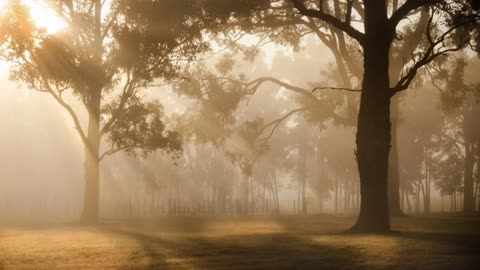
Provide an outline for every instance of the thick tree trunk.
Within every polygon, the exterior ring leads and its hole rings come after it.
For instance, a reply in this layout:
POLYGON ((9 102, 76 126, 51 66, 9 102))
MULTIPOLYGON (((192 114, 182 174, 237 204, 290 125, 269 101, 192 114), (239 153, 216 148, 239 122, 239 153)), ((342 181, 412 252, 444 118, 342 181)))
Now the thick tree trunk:
POLYGON ((388 22, 386 2, 369 0, 364 0, 366 16, 365 21, 364 68, 364 74, 356 139, 357 148, 356 155, 360 177, 361 203, 359 217, 351 231, 358 232, 385 232, 390 230, 390 221, 387 192, 389 151, 391 138, 390 105, 391 95, 389 85, 389 50, 393 34, 388 27, 388 22))
POLYGON ((99 110, 100 104, 100 99, 98 96, 92 100, 92 103, 89 109, 88 140, 85 146, 85 178, 84 201, 83 210, 81 216, 81 221, 85 223, 95 223, 98 221, 99 213, 99 195, 100 173, 99 147, 100 143, 100 128, 99 124, 100 116, 99 110))
POLYGON ((357 133, 357 159, 361 182, 360 186, 361 196, 360 214, 353 230, 378 232, 389 231, 390 227, 387 190, 388 162, 388 156, 390 144, 390 136, 389 132, 390 124, 388 117, 389 107, 389 97, 382 93, 374 93, 370 94, 362 93, 362 104, 360 108, 359 125, 357 133))
MULTIPOLYGON (((89 117, 87 136, 87 142, 84 142, 85 146, 85 179, 84 202, 83 210, 81 216, 81 221, 85 223, 94 223, 98 222, 99 212, 99 194, 100 168, 99 149, 101 137, 100 134, 100 113, 102 86, 102 81, 92 82, 90 88, 92 92, 91 92, 87 100, 87 109, 89 117)), ((101 58, 102 50, 101 19, 101 0, 95 0, 94 3, 95 8, 94 33, 94 43, 93 60, 98 67, 100 68, 102 60, 101 58)))

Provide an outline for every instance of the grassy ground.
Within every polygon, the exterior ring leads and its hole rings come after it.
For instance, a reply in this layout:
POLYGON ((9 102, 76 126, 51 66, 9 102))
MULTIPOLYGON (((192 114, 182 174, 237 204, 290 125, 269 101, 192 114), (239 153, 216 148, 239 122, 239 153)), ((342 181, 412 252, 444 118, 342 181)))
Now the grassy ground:
POLYGON ((66 226, 0 226, 0 269, 274 269, 461 269, 480 269, 480 219, 439 217, 435 218, 405 218, 393 220, 393 227, 402 233, 387 235, 348 235, 340 233, 351 225, 352 218, 327 216, 311 216, 307 217, 255 218, 244 219, 222 218, 210 220, 198 218, 168 219, 141 223, 106 223, 96 227, 66 226))

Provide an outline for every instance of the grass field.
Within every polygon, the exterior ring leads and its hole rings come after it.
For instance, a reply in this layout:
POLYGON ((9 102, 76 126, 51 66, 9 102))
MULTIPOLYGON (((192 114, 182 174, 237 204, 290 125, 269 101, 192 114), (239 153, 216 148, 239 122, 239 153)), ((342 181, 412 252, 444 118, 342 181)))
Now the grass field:
POLYGON ((88 227, 71 225, 55 226, 0 226, 0 269, 275 269, 460 269, 480 269, 480 219, 439 217, 433 218, 402 218, 393 220, 393 228, 402 232, 388 235, 350 235, 340 233, 351 225, 353 218, 328 216, 310 216, 304 217, 256 218, 217 218, 213 219, 195 218, 166 219, 147 222, 106 222, 96 227, 88 227))

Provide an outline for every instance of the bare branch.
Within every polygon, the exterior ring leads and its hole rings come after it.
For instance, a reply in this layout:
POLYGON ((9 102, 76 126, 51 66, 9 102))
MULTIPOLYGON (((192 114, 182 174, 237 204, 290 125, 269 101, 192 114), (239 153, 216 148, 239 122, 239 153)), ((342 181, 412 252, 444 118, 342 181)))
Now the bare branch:
POLYGON ((113 148, 111 149, 106 151, 100 155, 99 159, 100 161, 104 159, 105 157, 110 156, 116 153, 130 148, 130 146, 123 146, 125 147, 113 148))
POLYGON ((42 72, 41 74, 42 78, 42 82, 45 87, 44 93, 45 92, 46 92, 50 94, 69 114, 71 117, 74 123, 75 128, 80 136, 83 143, 89 147, 90 147, 90 144, 88 138, 85 133, 81 126, 79 119, 72 107, 68 104, 62 99, 61 95, 56 93, 48 82, 48 80, 42 72))
POLYGON ((331 15, 325 13, 321 10, 311 9, 306 7, 302 0, 290 0, 293 4, 296 9, 303 15, 316 18, 328 23, 342 31, 346 33, 351 37, 356 40, 362 45, 364 44, 364 34, 357 30, 348 23, 344 22, 337 18, 331 15))
POLYGON ((313 94, 316 90, 323 90, 327 89, 334 90, 338 90, 352 92, 362 92, 362 90, 358 89, 354 89, 339 87, 315 87, 312 91, 313 94))
POLYGON ((395 29, 400 21, 404 18, 411 12, 423 6, 428 6, 439 2, 442 0, 407 0, 406 2, 393 13, 389 20, 389 24, 391 29, 395 29))
POLYGON ((345 23, 348 25, 352 24, 351 23, 352 11, 353 4, 353 0, 347 0, 347 10, 345 19, 345 23))
POLYGON ((308 109, 308 107, 304 107, 302 108, 296 109, 291 111, 280 118, 271 122, 263 127, 260 131, 260 135, 261 134, 267 129, 270 127, 272 127, 272 128, 267 136, 257 140, 260 142, 265 142, 269 139, 271 138, 275 131, 281 123, 287 119, 292 115, 296 113, 304 111, 308 109))
POLYGON ((421 58, 417 60, 413 57, 413 64, 409 70, 398 82, 391 90, 391 96, 398 92, 406 90, 414 79, 418 72, 420 68, 430 63, 439 56, 444 55, 450 52, 461 50, 465 44, 461 42, 456 46, 447 48, 445 45, 445 41, 450 38, 453 31, 475 21, 476 18, 466 20, 459 24, 453 26, 447 30, 435 40, 431 35, 432 23, 434 14, 434 10, 432 8, 430 17, 427 24, 427 28, 426 33, 427 39, 430 45, 421 58))
POLYGON ((262 83, 269 82, 274 83, 289 90, 299 94, 311 96, 311 92, 303 88, 297 87, 277 79, 272 77, 263 77, 252 81, 246 84, 248 94, 253 94, 262 83))

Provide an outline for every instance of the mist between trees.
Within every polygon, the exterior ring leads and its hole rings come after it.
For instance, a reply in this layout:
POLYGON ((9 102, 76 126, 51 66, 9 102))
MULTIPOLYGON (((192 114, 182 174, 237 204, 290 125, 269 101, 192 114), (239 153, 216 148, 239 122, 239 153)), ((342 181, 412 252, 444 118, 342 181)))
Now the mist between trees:
POLYGON ((475 1, 304 1, 300 0, 270 1, 175 0, 141 1, 120 0, 104 1, 45 1, 45 5, 66 25, 54 31, 33 18, 29 2, 10 1, 1 16, 0 39, 4 64, 2 84, 10 88, 2 93, 2 165, 0 172, 0 220, 79 220, 91 224, 106 219, 152 218, 162 216, 232 216, 324 213, 359 214, 353 231, 382 232, 390 230, 390 216, 419 215, 441 212, 462 212, 471 214, 479 210, 480 156, 480 88, 478 50, 480 34, 478 6, 475 1))

